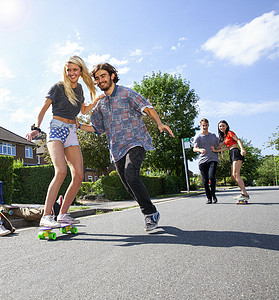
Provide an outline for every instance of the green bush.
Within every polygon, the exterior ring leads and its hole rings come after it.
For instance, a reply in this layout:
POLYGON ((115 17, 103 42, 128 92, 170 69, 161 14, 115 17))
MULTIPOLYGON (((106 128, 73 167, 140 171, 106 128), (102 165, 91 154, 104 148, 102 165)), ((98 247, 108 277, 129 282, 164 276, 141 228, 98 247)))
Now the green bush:
MULTIPOLYGON (((14 184, 13 203, 19 203, 44 204, 49 184, 54 176, 54 167, 50 165, 45 165, 41 166, 37 166, 14 168, 14 184)), ((67 175, 59 191, 58 195, 64 195, 71 181, 71 176, 69 168, 67 170, 67 175)))
POLYGON ((86 195, 93 194, 94 192, 94 182, 82 182, 81 186, 77 194, 77 198, 82 197, 86 195))
MULTIPOLYGON (((142 181, 145 185, 151 198, 163 194, 171 194, 180 192, 181 182, 180 178, 177 177, 164 175, 159 177, 157 176, 145 176, 141 175, 140 177, 142 181)), ((127 192, 122 183, 118 175, 111 175, 102 177, 101 181, 105 197, 110 200, 127 200, 133 197, 127 192)))
POLYGON ((105 176, 101 178, 102 187, 104 192, 105 197, 109 200, 126 200, 131 199, 131 197, 123 185, 118 175, 114 175, 110 176, 105 176))
POLYGON ((3 196, 3 200, 5 204, 11 204, 12 200, 13 190, 13 161, 14 161, 12 156, 6 156, 0 155, 0 181, 2 181, 3 185, 3 191, 4 195, 3 196))

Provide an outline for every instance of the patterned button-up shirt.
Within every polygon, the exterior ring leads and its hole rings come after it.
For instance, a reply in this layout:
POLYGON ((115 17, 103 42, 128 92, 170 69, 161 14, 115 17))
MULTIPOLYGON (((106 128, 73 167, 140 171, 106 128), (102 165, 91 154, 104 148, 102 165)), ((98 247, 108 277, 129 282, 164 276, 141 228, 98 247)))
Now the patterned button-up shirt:
POLYGON ((112 159, 116 162, 122 158, 132 147, 140 146, 147 150, 154 150, 150 136, 143 121, 141 116, 146 114, 143 111, 146 107, 153 108, 150 102, 142 96, 131 89, 123 86, 116 85, 112 95, 101 98, 92 112, 91 119, 91 124, 97 134, 105 133, 108 141, 112 159))

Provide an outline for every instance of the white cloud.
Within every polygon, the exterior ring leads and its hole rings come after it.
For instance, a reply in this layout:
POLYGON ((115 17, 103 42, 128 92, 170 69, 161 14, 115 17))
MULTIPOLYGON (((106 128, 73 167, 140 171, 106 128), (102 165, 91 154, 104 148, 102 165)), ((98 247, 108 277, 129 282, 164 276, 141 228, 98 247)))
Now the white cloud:
POLYGON ((130 56, 141 56, 143 51, 144 50, 138 49, 134 50, 136 51, 131 52, 130 56))
POLYGON ((207 40, 202 46, 202 49, 206 51, 211 51, 218 58, 227 60, 233 64, 238 65, 251 65, 263 56, 266 56, 270 59, 278 57, 279 45, 279 15, 276 15, 274 11, 263 14, 263 15, 254 19, 249 23, 242 25, 238 25, 227 26, 219 31, 216 35, 207 40))
POLYGON ((184 46, 181 42, 185 41, 188 39, 184 37, 180 37, 175 47, 174 44, 171 48, 171 50, 175 51, 179 48, 184 47, 184 46))
POLYGON ((77 42, 72 42, 68 40, 65 43, 65 45, 56 44, 55 47, 58 54, 64 57, 67 56, 76 55, 80 55, 84 48, 80 46, 77 42))
POLYGON ((11 113, 10 118, 11 121, 22 123, 26 121, 26 122, 32 120, 34 115, 34 112, 30 113, 30 110, 27 114, 26 111, 23 109, 21 108, 16 110, 11 113))
POLYGON ((9 79, 15 77, 12 74, 11 70, 7 67, 4 61, 5 60, 0 59, 0 71, 1 69, 0 76, 0 81, 4 79, 9 79))
POLYGON ((13 101, 11 100, 13 99, 10 94, 11 94, 10 90, 0 88, 0 110, 1 110, 5 108, 10 106, 9 103, 13 101))
POLYGON ((119 68, 118 71, 119 74, 127 74, 130 69, 131 68, 125 67, 121 68, 119 68))
POLYGON ((245 116, 273 112, 279 112, 279 101, 266 101, 254 103, 245 103, 237 101, 223 101, 221 102, 209 100, 199 100, 198 104, 200 109, 200 115, 209 115, 212 117, 222 117, 222 118, 239 115, 245 116))
POLYGON ((99 63, 103 63, 109 60, 110 58, 110 54, 99 55, 94 53, 92 54, 90 54, 86 60, 91 66, 93 66, 99 63))
POLYGON ((114 66, 116 65, 118 66, 120 65, 124 65, 128 63, 128 60, 119 60, 115 58, 111 58, 109 61, 110 64, 114 66))
POLYGON ((175 75, 177 76, 182 74, 184 69, 188 66, 185 64, 182 65, 180 65, 176 67, 175 68, 168 71, 167 73, 172 74, 170 75, 175 75))

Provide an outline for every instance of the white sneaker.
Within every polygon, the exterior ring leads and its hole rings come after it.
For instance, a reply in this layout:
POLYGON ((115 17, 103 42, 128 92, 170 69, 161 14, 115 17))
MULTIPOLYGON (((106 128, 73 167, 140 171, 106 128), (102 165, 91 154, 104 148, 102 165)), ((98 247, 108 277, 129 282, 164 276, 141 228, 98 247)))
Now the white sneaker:
POLYGON ((6 229, 3 225, 0 225, 0 236, 4 236, 7 235, 11 233, 11 231, 6 229))
POLYGON ((80 222, 80 220, 73 218, 67 213, 68 214, 59 214, 57 217, 57 222, 62 223, 77 224, 81 223, 80 222))
POLYGON ((41 218, 40 225, 41 227, 45 227, 56 228, 61 226, 62 225, 54 220, 54 216, 52 215, 46 215, 41 218))

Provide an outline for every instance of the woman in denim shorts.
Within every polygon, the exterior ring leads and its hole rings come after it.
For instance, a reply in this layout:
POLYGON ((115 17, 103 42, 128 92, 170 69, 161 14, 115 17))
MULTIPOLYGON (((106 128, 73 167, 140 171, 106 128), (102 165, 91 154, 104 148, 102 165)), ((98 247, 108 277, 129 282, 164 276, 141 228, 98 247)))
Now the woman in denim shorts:
POLYGON ((94 100, 95 96, 95 86, 84 62, 79 56, 71 56, 65 63, 63 72, 64 80, 53 85, 46 96, 44 104, 37 117, 37 123, 31 127, 31 132, 25 137, 30 141, 36 137, 41 130, 40 127, 47 109, 52 105, 53 118, 51 121, 47 141, 47 145, 55 170, 55 174, 48 188, 45 204, 44 214, 40 222, 40 226, 55 227, 59 227, 61 223, 79 223, 79 221, 71 218, 67 212, 69 208, 76 196, 83 179, 83 159, 77 137, 76 118, 79 113, 85 114, 91 110, 96 104, 100 97, 94 100), (67 164, 68 164, 72 176, 72 180, 64 196, 64 199, 61 208, 56 222, 52 214, 52 208, 57 197, 60 188, 67 174, 67 164), (85 106, 82 86, 78 81, 81 76, 89 90, 92 102, 87 106, 85 106))
POLYGON ((231 175, 241 189, 241 194, 233 198, 239 201, 236 203, 248 203, 249 198, 250 198, 246 190, 244 182, 240 175, 241 168, 246 152, 240 139, 236 135, 233 131, 231 131, 228 124, 225 120, 221 120, 218 124, 219 139, 220 143, 217 150, 212 147, 212 151, 216 152, 220 152, 224 151, 229 150, 230 159, 231 165, 231 175))

